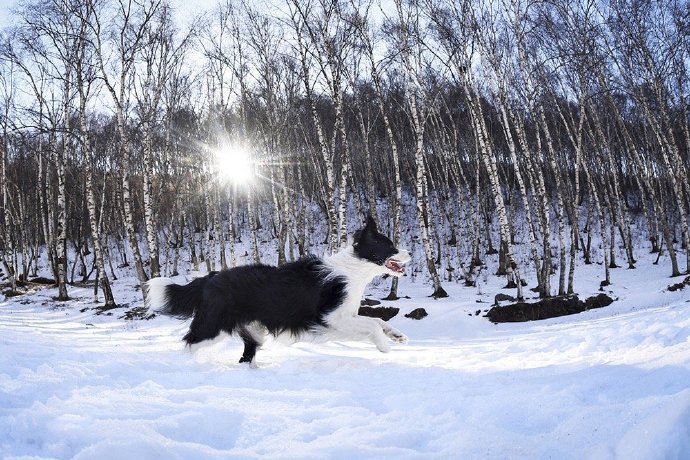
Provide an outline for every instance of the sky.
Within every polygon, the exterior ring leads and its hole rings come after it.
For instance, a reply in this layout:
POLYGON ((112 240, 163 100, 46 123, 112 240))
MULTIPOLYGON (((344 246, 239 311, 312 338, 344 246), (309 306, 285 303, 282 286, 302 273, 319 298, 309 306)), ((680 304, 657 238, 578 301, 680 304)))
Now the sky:
MULTIPOLYGON (((177 12, 178 18, 184 21, 201 12, 213 8, 220 0, 196 0, 192 2, 184 0, 170 0, 170 2, 177 12)), ((0 30, 12 25, 11 10, 19 6, 20 0, 0 0, 0 30)))
POLYGON ((0 2, 0 28, 4 28, 10 25, 10 9, 14 7, 18 2, 15 0, 5 0, 2 2, 0 2))

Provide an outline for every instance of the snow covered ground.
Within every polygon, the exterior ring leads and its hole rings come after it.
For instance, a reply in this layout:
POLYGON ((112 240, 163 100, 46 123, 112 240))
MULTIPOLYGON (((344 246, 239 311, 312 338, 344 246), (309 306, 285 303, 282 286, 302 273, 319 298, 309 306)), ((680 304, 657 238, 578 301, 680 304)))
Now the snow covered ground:
MULTIPOLYGON (((402 310, 391 322, 411 338, 408 345, 394 345, 391 354, 380 354, 371 344, 343 343, 285 345, 271 342, 257 354, 259 370, 238 364, 240 341, 229 338, 190 354, 180 342, 188 323, 161 317, 148 321, 119 320, 125 309, 113 310, 111 317, 90 311, 90 289, 71 288, 71 295, 82 300, 61 305, 51 300, 56 290, 46 289, 0 302, 0 458, 132 459, 277 458, 363 458, 690 459, 690 289, 667 293, 666 286, 681 279, 668 279, 668 267, 651 266, 651 260, 640 260, 637 270, 614 269, 614 284, 607 289, 618 300, 606 308, 539 322, 494 325, 482 317, 504 280, 489 276, 482 280, 481 289, 446 283, 450 298, 432 301, 429 286, 404 279, 400 293, 411 298, 388 303, 402 310), (402 316, 417 306, 426 308, 430 316, 418 322, 402 316)), ((597 292, 602 266, 579 267, 577 277, 581 299, 597 292)), ((139 304, 133 278, 118 280, 114 287, 118 300, 139 304)), ((367 292, 373 298, 384 297, 388 284, 382 281, 367 292)))

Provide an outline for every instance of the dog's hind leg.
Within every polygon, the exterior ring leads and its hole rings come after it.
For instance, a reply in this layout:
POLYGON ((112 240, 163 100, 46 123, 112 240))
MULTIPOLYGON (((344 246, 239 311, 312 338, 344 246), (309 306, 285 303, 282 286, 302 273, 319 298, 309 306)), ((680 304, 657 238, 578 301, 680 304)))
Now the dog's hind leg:
POLYGON ((188 332, 184 337, 185 342, 190 346, 203 341, 213 339, 218 336, 221 330, 220 318, 221 314, 221 310, 213 305, 203 305, 196 310, 188 332))
POLYGON ((263 343, 265 333, 262 325, 255 323, 251 323, 239 328, 239 334, 244 343, 244 350, 242 356, 239 361, 241 363, 247 362, 252 367, 256 367, 254 359, 257 351, 263 343))

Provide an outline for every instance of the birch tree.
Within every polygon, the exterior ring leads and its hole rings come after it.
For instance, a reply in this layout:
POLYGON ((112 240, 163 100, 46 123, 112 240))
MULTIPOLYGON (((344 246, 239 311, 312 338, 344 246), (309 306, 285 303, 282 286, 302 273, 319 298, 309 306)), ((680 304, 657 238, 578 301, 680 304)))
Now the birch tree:
MULTIPOLYGON (((92 16, 98 13, 96 3, 89 5, 76 5, 70 13, 78 18, 74 25, 74 30, 71 31, 76 40, 74 59, 70 63, 74 68, 75 82, 78 94, 78 135, 81 149, 85 156, 86 161, 85 182, 88 217, 94 252, 95 263, 97 268, 96 282, 100 284, 104 296, 106 309, 112 308, 116 306, 108 275, 105 270, 105 259, 101 241, 101 231, 96 204, 94 181, 95 164, 93 147, 89 135, 87 123, 87 103, 96 82, 98 71, 93 58, 94 51, 90 44, 92 40, 90 22, 92 16)), ((97 295, 94 301, 98 302, 97 295)))
MULTIPOLYGON (((310 29, 307 23, 309 19, 307 13, 311 8, 311 3, 305 4, 293 0, 290 4, 290 23, 295 35, 294 49, 299 60, 300 76, 302 80, 306 97, 310 110, 311 120, 314 126, 320 155, 319 159, 325 173, 324 189, 325 193, 323 198, 329 228, 328 233, 328 239, 329 251, 333 251, 340 246, 341 238, 338 222, 338 212, 336 208, 337 199, 335 193, 338 187, 335 172, 335 154, 328 140, 324 124, 318 110, 315 91, 318 81, 318 75, 313 77, 314 56, 309 49, 310 29)), ((313 37, 317 39, 316 32, 312 31, 313 37)), ((333 136, 335 136, 335 129, 333 129, 333 136)), ((340 215, 343 209, 339 209, 340 215)))
MULTIPOLYGON (((54 257, 54 265, 58 291, 57 301, 69 300, 67 285, 67 230, 68 224, 66 178, 66 155, 73 147, 70 122, 72 105, 75 94, 73 70, 71 64, 75 57, 77 41, 71 33, 75 20, 70 11, 68 3, 57 0, 51 0, 41 4, 27 4, 21 11, 22 22, 18 31, 22 46, 29 55, 35 56, 42 66, 41 71, 55 88, 54 97, 58 103, 52 113, 52 137, 55 144, 51 143, 57 185, 54 196, 50 192, 47 204, 49 209, 54 208, 54 218, 48 218, 54 228, 51 232, 55 246, 54 257)), ((35 93, 39 86, 33 78, 35 70, 26 65, 24 69, 31 82, 31 86, 35 93)), ((38 95, 40 103, 45 101, 45 95, 38 95)))
POLYGON ((145 271, 137 237, 132 206, 131 157, 133 147, 128 125, 132 90, 133 75, 135 64, 145 43, 146 32, 160 5, 159 0, 140 3, 136 0, 119 0, 113 11, 108 12, 113 16, 93 15, 91 25, 94 36, 95 54, 101 78, 112 99, 114 106, 122 160, 120 166, 124 224, 134 259, 136 271, 144 297, 147 290, 142 288, 149 277, 145 271), (104 29, 102 25, 103 21, 111 21, 104 29), (110 55, 107 47, 112 47, 114 55, 110 55))
MULTIPOLYGON (((392 240, 396 247, 400 245, 401 241, 402 184, 398 146, 393 132, 393 128, 386 103, 382 81, 381 69, 382 63, 374 57, 374 39, 368 14, 371 4, 365 5, 360 13, 360 20, 356 22, 357 27, 356 31, 360 40, 365 59, 369 66, 369 71, 376 97, 376 101, 385 129, 387 142, 390 149, 393 175, 393 199, 390 205, 392 209, 392 240)), ((399 277, 393 277, 390 291, 387 297, 388 300, 397 300, 399 277)), ((352 7, 358 9, 360 8, 351 0, 352 7)))
POLYGON ((420 81, 421 53, 419 39, 420 28, 419 21, 419 12, 413 4, 408 14, 404 11, 402 0, 395 0, 398 22, 398 34, 397 38, 401 47, 400 52, 400 57, 405 75, 405 94, 415 140, 414 155, 414 161, 416 169, 415 181, 417 220, 426 259, 426 265, 432 280, 434 291, 432 295, 435 299, 449 296, 441 285, 441 281, 436 266, 430 240, 428 206, 428 191, 426 181, 427 170, 424 155, 425 148, 424 143, 425 115, 421 95, 422 90, 420 81))
POLYGON ((2 116, 0 120, 0 127, 2 131, 2 137, 0 147, 0 193, 2 197, 0 213, 0 238, 0 260, 9 280, 10 290, 13 294, 17 292, 16 268, 14 262, 14 251, 12 231, 12 224, 14 220, 10 214, 9 197, 9 179, 7 171, 8 158, 10 143, 9 136, 11 125, 10 116, 14 102, 14 87, 13 80, 15 72, 11 60, 1 60, 0 65, 0 88, 2 116))

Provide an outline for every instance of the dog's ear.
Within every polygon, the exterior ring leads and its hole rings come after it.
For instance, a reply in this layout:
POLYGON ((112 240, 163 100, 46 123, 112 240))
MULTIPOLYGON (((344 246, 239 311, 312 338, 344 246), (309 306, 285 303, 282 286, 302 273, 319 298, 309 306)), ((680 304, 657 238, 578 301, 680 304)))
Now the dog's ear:
POLYGON ((371 233, 376 233, 378 232, 377 225, 374 219, 371 214, 368 214, 365 223, 364 231, 367 231, 371 233))
POLYGON ((360 229, 355 232, 353 238, 353 246, 357 248, 357 246, 364 235, 367 234, 371 235, 377 233, 377 226, 375 221, 372 216, 368 214, 363 228, 360 229))

